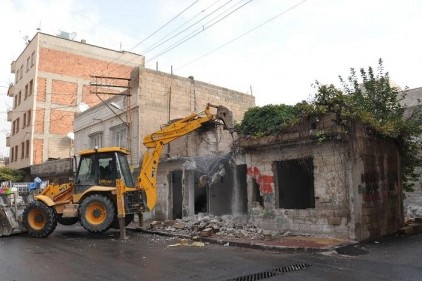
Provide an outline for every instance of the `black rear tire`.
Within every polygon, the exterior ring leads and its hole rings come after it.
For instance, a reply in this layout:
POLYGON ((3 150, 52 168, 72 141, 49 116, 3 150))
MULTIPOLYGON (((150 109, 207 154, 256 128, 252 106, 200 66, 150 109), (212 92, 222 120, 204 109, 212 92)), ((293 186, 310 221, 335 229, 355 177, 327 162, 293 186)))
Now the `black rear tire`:
POLYGON ((82 202, 79 207, 79 220, 81 224, 88 232, 95 233, 101 233, 107 231, 111 226, 116 216, 116 209, 114 204, 111 199, 104 195, 100 194, 94 194, 85 198, 82 202))
POLYGON ((29 236, 36 238, 42 238, 47 236, 52 233, 55 229, 57 225, 57 216, 55 210, 44 203, 40 201, 34 201, 29 204, 24 211, 23 216, 23 223, 26 228, 28 232, 29 236))

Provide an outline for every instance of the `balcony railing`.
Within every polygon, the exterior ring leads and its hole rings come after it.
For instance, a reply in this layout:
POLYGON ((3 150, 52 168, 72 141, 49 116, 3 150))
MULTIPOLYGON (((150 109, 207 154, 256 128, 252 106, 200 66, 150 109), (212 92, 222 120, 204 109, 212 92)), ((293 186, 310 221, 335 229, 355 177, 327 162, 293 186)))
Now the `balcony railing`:
POLYGON ((12 116, 12 112, 13 111, 9 110, 7 112, 7 121, 10 122, 13 120, 12 116))
POLYGON ((14 84, 10 84, 9 87, 7 94, 9 97, 13 97, 15 94, 16 88, 14 84))
POLYGON ((14 74, 16 70, 16 61, 13 61, 11 64, 11 73, 13 73, 14 74))

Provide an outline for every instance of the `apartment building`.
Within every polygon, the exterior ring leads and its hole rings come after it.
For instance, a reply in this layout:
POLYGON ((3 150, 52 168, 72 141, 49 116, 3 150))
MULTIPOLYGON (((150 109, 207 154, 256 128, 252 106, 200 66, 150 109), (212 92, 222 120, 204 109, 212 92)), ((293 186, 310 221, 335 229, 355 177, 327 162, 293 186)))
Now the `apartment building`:
POLYGON ((7 119, 11 124, 11 132, 6 141, 6 145, 10 147, 10 157, 9 168, 28 169, 32 165, 42 163, 50 159, 65 158, 71 156, 70 147, 73 141, 69 137, 73 131, 74 113, 83 105, 94 106, 104 100, 108 99, 111 95, 94 95, 95 89, 90 85, 93 81, 92 75, 128 78, 133 67, 144 66, 144 57, 133 53, 108 49, 88 44, 84 40, 78 41, 70 40, 66 33, 62 33, 62 36, 54 36, 42 33, 37 33, 32 40, 28 41, 27 45, 18 58, 11 63, 11 73, 15 73, 15 81, 8 89, 8 96, 13 98, 13 107, 7 114, 7 119))

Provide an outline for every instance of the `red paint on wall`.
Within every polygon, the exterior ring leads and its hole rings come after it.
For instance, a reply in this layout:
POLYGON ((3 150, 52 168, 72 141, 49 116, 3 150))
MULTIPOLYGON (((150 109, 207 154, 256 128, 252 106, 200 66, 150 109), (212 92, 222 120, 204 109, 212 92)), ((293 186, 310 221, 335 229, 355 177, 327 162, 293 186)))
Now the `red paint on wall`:
POLYGON ((256 167, 248 167, 247 172, 248 175, 255 179, 257 183, 260 187, 260 191, 263 193, 273 193, 273 190, 274 176, 265 175, 261 175, 261 174, 260 170, 256 167))

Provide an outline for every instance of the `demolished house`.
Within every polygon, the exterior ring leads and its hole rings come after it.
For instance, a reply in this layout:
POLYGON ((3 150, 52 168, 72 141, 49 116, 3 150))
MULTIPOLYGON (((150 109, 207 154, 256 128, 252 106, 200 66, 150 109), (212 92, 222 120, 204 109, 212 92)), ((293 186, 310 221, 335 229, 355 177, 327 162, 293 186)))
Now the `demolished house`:
POLYGON ((298 125, 280 134, 262 137, 247 137, 239 139, 239 146, 244 152, 241 159, 247 167, 247 185, 242 192, 247 192, 249 217, 251 221, 262 228, 280 231, 289 231, 300 234, 325 235, 345 239, 361 240, 369 239, 396 232, 404 224, 402 186, 400 174, 400 156, 397 144, 392 140, 381 137, 357 121, 352 121, 342 124, 338 122, 335 113, 317 117, 310 117, 298 125))
POLYGON ((234 141, 234 150, 238 153, 219 156, 181 158, 172 160, 163 160, 160 164, 158 179, 159 201, 156 210, 156 219, 162 220, 190 217, 206 212, 220 216, 226 214, 247 217, 250 224, 261 229, 270 230, 276 233, 289 233, 295 235, 314 235, 359 241, 378 237, 396 232, 404 223, 402 185, 400 175, 400 156, 397 144, 392 140, 381 137, 357 121, 351 121, 346 124, 338 122, 335 114, 328 114, 318 117, 309 117, 297 125, 277 135, 258 137, 242 137, 234 141), (204 183, 200 179, 205 176, 208 181, 204 183))

